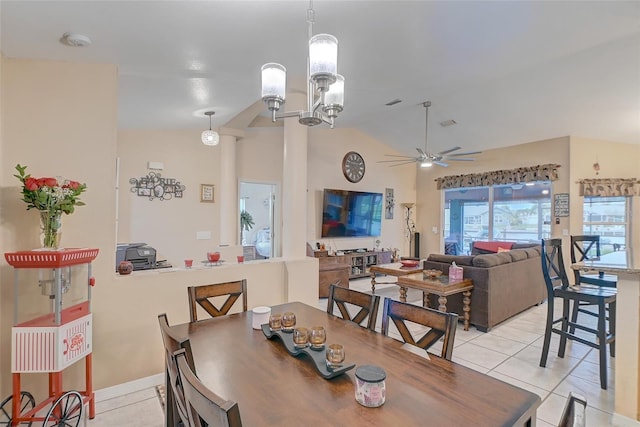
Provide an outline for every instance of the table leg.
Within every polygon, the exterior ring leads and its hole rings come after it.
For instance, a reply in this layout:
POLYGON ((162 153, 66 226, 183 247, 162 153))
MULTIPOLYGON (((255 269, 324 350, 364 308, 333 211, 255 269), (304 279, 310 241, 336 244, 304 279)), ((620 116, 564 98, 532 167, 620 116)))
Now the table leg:
POLYGON ((467 331, 469 330, 470 308, 470 306, 471 298, 470 300, 471 291, 469 290, 463 292, 463 300, 464 322, 464 330, 467 331))
POLYGON ((407 292, 407 288, 405 287, 400 286, 400 301, 402 302, 406 302, 407 292))
POLYGON ((376 274, 372 272, 371 275, 371 288, 372 294, 375 294, 376 276, 376 274))
POLYGON ((429 292, 423 291, 423 307, 428 308, 429 306, 429 292))
POLYGON ((439 311, 447 313, 446 302, 447 304, 447 298, 444 296, 440 296, 438 300, 439 304, 439 308, 438 306, 439 311))

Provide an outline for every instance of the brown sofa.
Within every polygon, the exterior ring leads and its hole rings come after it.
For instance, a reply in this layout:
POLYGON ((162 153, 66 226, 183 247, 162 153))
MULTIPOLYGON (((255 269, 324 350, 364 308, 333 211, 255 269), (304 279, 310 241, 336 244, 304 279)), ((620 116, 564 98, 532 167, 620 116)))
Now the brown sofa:
MULTIPOLYGON (((474 288, 471 297, 470 323, 480 330, 486 332, 496 325, 525 310, 530 307, 541 303, 546 297, 546 290, 541 267, 540 246, 536 245, 532 247, 518 248, 498 253, 464 256, 431 254, 424 263, 424 269, 436 269, 448 274, 449 266, 454 262, 463 269, 463 277, 473 280, 474 288)), ((458 313, 462 319, 464 313, 462 309, 462 297, 459 293, 448 297, 447 310, 458 313)), ((431 301, 433 308, 437 308, 437 302, 433 297, 431 301)))

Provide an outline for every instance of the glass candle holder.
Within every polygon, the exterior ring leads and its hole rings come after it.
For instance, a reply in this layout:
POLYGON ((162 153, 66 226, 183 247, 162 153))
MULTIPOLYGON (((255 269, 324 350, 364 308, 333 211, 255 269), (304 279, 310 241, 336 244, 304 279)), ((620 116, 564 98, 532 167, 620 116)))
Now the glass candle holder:
POLYGON ((271 314, 269 318, 269 324, 271 331, 274 331, 281 330, 282 326, 282 314, 277 313, 279 314, 271 314))
POLYGON ((326 364, 329 369, 335 369, 341 367, 345 359, 345 352, 344 347, 340 344, 330 344, 326 350, 326 364))
POLYGON ((308 344, 309 332, 307 328, 303 327, 296 327, 293 331, 293 342, 297 348, 305 348, 308 344))
POLYGON ((292 332, 294 327, 296 324, 296 317, 294 313, 292 312, 286 312, 282 314, 282 330, 285 332, 292 332))
POLYGON ((326 332, 323 326, 315 326, 310 328, 309 335, 309 340, 312 349, 322 349, 326 341, 326 332))

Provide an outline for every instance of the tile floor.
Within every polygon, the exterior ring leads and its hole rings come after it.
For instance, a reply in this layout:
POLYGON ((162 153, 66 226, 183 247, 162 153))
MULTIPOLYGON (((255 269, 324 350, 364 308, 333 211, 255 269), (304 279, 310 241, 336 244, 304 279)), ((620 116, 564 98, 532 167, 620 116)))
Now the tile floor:
MULTIPOLYGON (((461 323, 456 333, 453 360, 465 366, 538 394, 542 401, 537 413, 539 427, 557 426, 566 398, 571 391, 581 394, 587 398, 588 407, 586 415, 588 427, 611 427, 611 417, 614 410, 614 380, 615 358, 609 358, 609 374, 608 391, 600 390, 597 351, 579 343, 569 342, 565 358, 557 358, 557 336, 552 337, 552 345, 546 369, 539 366, 547 307, 543 305, 532 308, 510 319, 487 333, 483 333, 471 327, 469 331, 464 331, 461 323)), ((135 427, 139 426, 152 427, 163 425, 163 412, 160 400, 155 387, 96 403, 97 416, 86 424, 91 427, 114 426, 135 427)), ((398 288, 394 285, 381 285, 376 286, 377 295, 398 299, 398 288)), ((351 288, 367 292, 370 288, 369 279, 351 280, 351 288)), ((409 290, 407 301, 420 305, 422 296, 419 291, 409 290)), ((317 306, 326 310, 326 299, 320 299, 317 306)), ((381 303, 377 323, 379 329, 381 324, 382 308, 381 303)))

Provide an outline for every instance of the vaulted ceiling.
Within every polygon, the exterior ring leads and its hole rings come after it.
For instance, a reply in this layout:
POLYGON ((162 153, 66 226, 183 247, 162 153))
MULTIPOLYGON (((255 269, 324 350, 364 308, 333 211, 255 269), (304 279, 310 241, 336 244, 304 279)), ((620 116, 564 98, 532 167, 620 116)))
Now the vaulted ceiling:
MULTIPOLYGON (((570 135, 625 143, 640 143, 640 1, 340 1, 316 0, 314 33, 331 33, 339 39, 339 72, 345 76, 345 108, 337 120, 337 128, 354 127, 407 154, 414 155, 416 147, 424 147, 424 101, 431 100, 428 141, 430 151, 439 151, 457 145, 469 152, 570 135), (452 119, 458 123, 444 128, 438 123, 452 119), (403 101, 393 106, 384 105, 397 98, 403 101)), ((112 1, 59 1, 1 0, 1 51, 7 57, 117 64, 119 68, 118 119, 120 129, 206 129, 209 122, 203 111, 215 110, 214 127, 224 125, 260 99, 260 65, 277 61, 287 67, 289 86, 304 90, 308 35, 307 22, 308 1, 112 1), (82 33, 92 40, 90 47, 72 48, 59 43, 64 32, 82 33)))

